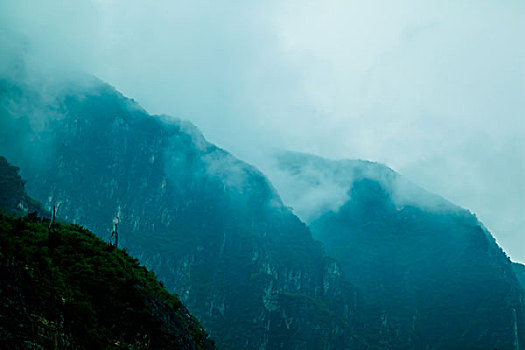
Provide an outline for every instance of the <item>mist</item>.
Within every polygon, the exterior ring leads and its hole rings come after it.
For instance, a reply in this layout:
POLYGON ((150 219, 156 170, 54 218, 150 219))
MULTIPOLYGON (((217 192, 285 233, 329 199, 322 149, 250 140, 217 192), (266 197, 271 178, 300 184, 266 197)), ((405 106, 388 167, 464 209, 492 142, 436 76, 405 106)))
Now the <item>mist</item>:
MULTIPOLYGON (((0 29, 2 36, 2 73, 13 72, 12 52, 23 52, 24 58, 37 71, 53 72, 48 75, 64 80, 76 71, 95 75, 136 100, 150 113, 165 114, 191 121, 202 130, 207 139, 260 168, 272 178, 272 164, 265 155, 275 149, 290 149, 335 159, 365 159, 384 163, 416 183, 477 214, 513 260, 525 262, 525 40, 525 3, 520 1, 434 2, 401 1, 395 4, 385 1, 267 1, 263 2, 211 1, 61 1, 42 2, 20 1, 2 2, 0 6, 0 29)), ((300 200, 342 203, 346 194, 327 184, 319 196, 300 200)))

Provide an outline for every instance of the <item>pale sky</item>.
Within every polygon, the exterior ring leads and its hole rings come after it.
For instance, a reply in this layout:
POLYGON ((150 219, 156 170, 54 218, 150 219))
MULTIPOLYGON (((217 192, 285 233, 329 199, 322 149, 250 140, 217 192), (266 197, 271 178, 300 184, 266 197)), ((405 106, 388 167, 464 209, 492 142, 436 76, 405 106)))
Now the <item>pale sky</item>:
POLYGON ((383 162, 423 187, 475 212, 514 261, 525 261, 525 1, 496 0, 490 1, 291 1, 167 1, 122 0, 74 1, 0 1, 0 29, 26 37, 39 64, 57 67, 75 67, 96 75, 139 102, 151 113, 168 114, 192 121, 200 128, 208 139, 243 159, 263 167, 260 154, 272 147, 312 153, 331 158, 358 158, 383 162))

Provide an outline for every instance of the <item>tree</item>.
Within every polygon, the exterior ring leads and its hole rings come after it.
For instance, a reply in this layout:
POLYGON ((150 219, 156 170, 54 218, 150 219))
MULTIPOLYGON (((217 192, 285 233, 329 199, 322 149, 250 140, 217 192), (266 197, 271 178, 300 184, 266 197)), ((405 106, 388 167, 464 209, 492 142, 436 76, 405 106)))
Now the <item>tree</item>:
POLYGON ((49 234, 48 237, 48 244, 50 252, 52 252, 56 246, 57 242, 56 228, 55 221, 55 216, 56 210, 55 206, 53 206, 52 219, 48 227, 49 234))

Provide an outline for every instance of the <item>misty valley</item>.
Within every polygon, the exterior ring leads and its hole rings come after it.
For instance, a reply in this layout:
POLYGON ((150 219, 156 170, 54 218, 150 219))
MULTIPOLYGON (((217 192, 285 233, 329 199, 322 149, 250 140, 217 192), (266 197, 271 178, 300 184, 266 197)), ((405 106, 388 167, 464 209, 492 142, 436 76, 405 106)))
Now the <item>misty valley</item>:
POLYGON ((84 76, 55 85, 43 78, 34 81, 23 72, 0 79, 0 206, 2 289, 0 335, 4 348, 9 349, 168 349, 523 349, 525 345, 525 266, 511 261, 476 215, 416 185, 383 164, 360 160, 331 160, 304 153, 281 151, 270 154, 265 168, 270 176, 206 140, 197 127, 185 120, 151 114, 103 81, 84 76), (118 243, 111 238, 116 228, 118 223, 118 243))

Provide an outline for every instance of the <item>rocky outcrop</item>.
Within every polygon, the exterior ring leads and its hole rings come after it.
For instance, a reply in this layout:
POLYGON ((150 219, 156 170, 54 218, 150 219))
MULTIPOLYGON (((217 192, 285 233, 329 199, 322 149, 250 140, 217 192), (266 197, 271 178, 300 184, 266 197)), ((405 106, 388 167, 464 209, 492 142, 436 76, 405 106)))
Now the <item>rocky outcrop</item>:
POLYGON ((0 210, 11 214, 24 216, 31 213, 45 217, 49 217, 49 212, 45 210, 41 204, 27 195, 24 189, 24 183, 18 173, 19 172, 19 168, 8 163, 5 157, 0 156, 0 187, 2 190, 0 193, 0 210))

